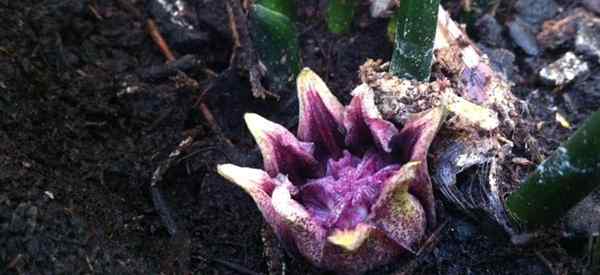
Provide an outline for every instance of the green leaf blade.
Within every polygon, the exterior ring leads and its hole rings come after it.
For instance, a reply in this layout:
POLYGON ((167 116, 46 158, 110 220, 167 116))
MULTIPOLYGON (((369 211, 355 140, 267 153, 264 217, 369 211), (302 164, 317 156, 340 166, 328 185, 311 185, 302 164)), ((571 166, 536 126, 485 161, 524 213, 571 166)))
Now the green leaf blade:
POLYGON ((395 45, 390 70, 395 76, 425 81, 430 77, 430 73, 433 56, 433 46, 437 25, 437 17, 439 5, 439 0, 403 0, 397 13, 392 20, 397 20, 395 38, 395 45))
POLYGON ((600 110, 591 116, 576 132, 531 174, 517 191, 513 192, 506 201, 506 206, 509 213, 514 220, 530 229, 534 229, 545 225, 549 225, 557 221, 570 209, 600 185, 600 110))
POLYGON ((293 20, 296 16, 296 5, 294 0, 257 0, 256 3, 257 4, 272 11, 274 11, 280 13, 285 16, 293 20))
POLYGON ((300 70, 300 54, 296 28, 293 22, 286 16, 278 12, 266 8, 258 4, 251 6, 250 19, 252 26, 251 33, 253 45, 257 52, 260 59, 266 67, 268 71, 268 77, 271 82, 271 88, 278 91, 284 90, 290 87, 290 83, 293 81, 300 70))

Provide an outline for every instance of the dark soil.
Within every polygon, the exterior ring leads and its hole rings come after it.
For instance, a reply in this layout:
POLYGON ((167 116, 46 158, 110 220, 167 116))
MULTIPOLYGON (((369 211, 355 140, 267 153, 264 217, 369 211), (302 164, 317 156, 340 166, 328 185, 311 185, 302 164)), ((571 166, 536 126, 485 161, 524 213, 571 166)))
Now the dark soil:
MULTIPOLYGON (((291 128, 295 127, 294 102, 254 99, 245 73, 225 73, 232 50, 232 39, 223 1, 195 1, 197 27, 211 40, 173 46, 177 56, 191 54, 194 61, 183 70, 199 83, 199 88, 175 70, 165 69, 165 58, 144 30, 144 21, 110 0, 83 1, 77 0, 16 1, 0 0, 0 130, 0 274, 238 274, 244 270, 264 274, 271 259, 264 256, 262 235, 263 221, 253 202, 241 189, 222 180, 215 172, 215 164, 227 162, 258 167, 261 159, 242 121, 243 113, 251 111, 260 113, 291 128), (178 227, 190 241, 171 237, 153 203, 150 182, 155 170, 188 135, 195 140, 173 164, 159 184, 178 227), (222 132, 216 133, 197 106, 201 91, 222 132)), ((477 224, 440 200, 441 219, 447 221, 433 250, 418 259, 415 274, 553 274, 579 274, 585 263, 580 253, 565 250, 559 243, 560 236, 552 235, 528 247, 516 247, 481 230, 477 224)), ((351 35, 338 36, 328 33, 318 11, 318 0, 303 1, 299 13, 303 63, 320 74, 345 103, 353 87, 359 82, 357 68, 369 58, 390 60, 392 47, 385 37, 386 21, 369 19, 366 14, 358 14, 351 35)), ((532 138, 530 145, 515 148, 515 155, 538 163, 574 130, 560 127, 554 118, 555 110, 560 111, 575 126, 600 105, 600 82, 597 63, 588 77, 559 90, 543 86, 532 76, 539 65, 560 55, 553 51, 534 59, 511 47, 518 59, 515 69, 516 94, 529 103, 531 124, 545 123, 541 128, 529 128, 520 135, 532 138)), ((323 274, 300 260, 288 258, 287 274, 323 274)), ((499 10, 499 18, 511 18, 511 4, 504 3, 499 10)), ((391 265, 374 274, 391 274, 395 267, 391 265)), ((138 11, 144 11, 143 1, 133 1, 138 11)), ((163 31, 169 23, 156 18, 163 31)), ((531 166, 516 172, 519 176, 531 170, 531 166)), ((289 98, 296 93, 291 90, 281 98, 289 98)))

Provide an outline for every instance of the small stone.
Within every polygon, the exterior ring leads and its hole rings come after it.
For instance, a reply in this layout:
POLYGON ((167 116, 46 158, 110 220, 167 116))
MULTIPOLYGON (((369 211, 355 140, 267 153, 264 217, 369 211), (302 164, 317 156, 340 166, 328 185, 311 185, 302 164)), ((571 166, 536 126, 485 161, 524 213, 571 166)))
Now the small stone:
POLYGON ((579 76, 588 72, 589 70, 588 64, 580 59, 574 54, 571 52, 567 52, 564 56, 552 63, 541 69, 539 73, 540 78, 545 82, 551 85, 558 86, 566 84, 570 82, 579 76))
POLYGON ((51 200, 53 200, 55 198, 53 193, 49 191, 44 191, 44 194, 51 200))
POLYGON ((583 5, 589 10, 594 12, 598 14, 600 14, 600 1, 598 0, 583 0, 583 5))
POLYGON ((581 234, 592 235, 600 233, 600 219, 597 218, 600 216, 600 189, 597 189, 580 202, 568 212, 564 220, 568 233, 576 235, 581 234))
POLYGON ((534 56, 539 55, 540 51, 537 41, 531 30, 529 26, 517 19, 508 23, 509 33, 515 44, 521 48, 526 54, 534 56))
POLYGON ((388 17, 393 13, 393 9, 397 2, 393 0, 370 0, 371 4, 370 8, 370 12, 371 16, 375 18, 384 17, 388 17))
POLYGON ((489 14, 486 14, 479 19, 478 19, 475 25, 476 29, 479 34, 479 38, 480 42, 492 47, 498 48, 502 48, 506 46, 506 42, 503 38, 502 33, 503 30, 502 25, 499 24, 495 17, 489 14))
POLYGON ((545 20, 553 18, 558 11, 559 5, 553 0, 520 0, 516 2, 514 7, 519 17, 526 22, 533 25, 538 25, 545 21, 545 20))
POLYGON ((582 8, 577 8, 568 12, 564 17, 545 21, 540 32, 537 35, 538 42, 544 49, 571 48, 576 35, 579 22, 586 19, 590 14, 582 8))
POLYGON ((577 52, 584 54, 588 56, 593 57, 600 63, 600 20, 596 19, 591 19, 589 20, 584 20, 580 21, 578 25, 578 29, 575 41, 575 47, 577 52))
POLYGON ((491 66, 493 70, 499 73, 507 80, 512 81, 513 77, 514 68, 515 54, 507 49, 501 48, 496 49, 480 46, 479 48, 488 56, 491 66))
POLYGON ((462 220, 458 220, 454 225, 454 229, 455 235, 458 240, 463 242, 472 239, 477 232, 476 233, 477 230, 474 225, 466 221, 462 220))
POLYGON ((516 164, 524 166, 528 166, 534 164, 533 162, 525 158, 521 157, 514 157, 512 160, 513 163, 516 164))

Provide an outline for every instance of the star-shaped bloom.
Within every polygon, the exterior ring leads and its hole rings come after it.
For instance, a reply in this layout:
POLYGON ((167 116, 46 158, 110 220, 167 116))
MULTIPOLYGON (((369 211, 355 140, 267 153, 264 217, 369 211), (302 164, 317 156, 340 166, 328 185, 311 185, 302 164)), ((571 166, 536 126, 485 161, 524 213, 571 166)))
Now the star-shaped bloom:
POLYGON ((348 106, 343 106, 319 77, 309 69, 305 69, 298 75, 299 122, 296 136, 287 129, 256 114, 246 114, 244 118, 262 153, 264 170, 240 167, 233 164, 218 165, 219 174, 244 189, 255 201, 265 220, 288 248, 298 252, 318 267, 342 273, 358 273, 389 262, 404 253, 413 251, 426 233, 435 223, 434 199, 427 164, 427 151, 443 120, 445 111, 438 108, 416 115, 400 130, 392 123, 382 118, 375 104, 374 91, 364 83, 352 92, 353 98, 348 106))

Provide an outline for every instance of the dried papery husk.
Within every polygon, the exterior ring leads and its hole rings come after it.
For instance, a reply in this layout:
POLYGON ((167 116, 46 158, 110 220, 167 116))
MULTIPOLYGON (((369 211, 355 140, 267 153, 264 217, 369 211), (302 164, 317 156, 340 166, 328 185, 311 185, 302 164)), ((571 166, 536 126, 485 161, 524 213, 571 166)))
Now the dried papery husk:
POLYGON ((363 82, 368 84, 375 92, 377 106, 384 117, 400 124, 404 123, 412 114, 437 106, 445 106, 449 112, 449 117, 446 121, 432 148, 430 172, 432 176, 434 185, 449 202, 495 234, 501 232, 500 236, 511 237, 519 235, 520 230, 507 216, 502 197, 512 184, 506 181, 505 172, 502 168, 503 164, 510 161, 512 142, 504 137, 511 133, 521 121, 520 112, 521 102, 510 92, 512 84, 491 69, 488 59, 470 40, 459 26, 450 18, 448 13, 440 8, 438 16, 438 26, 435 44, 434 78, 438 80, 431 82, 422 82, 397 78, 387 72, 389 64, 371 60, 361 66, 360 75, 363 82))

